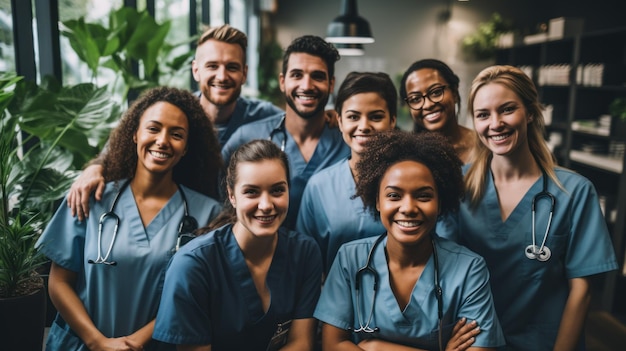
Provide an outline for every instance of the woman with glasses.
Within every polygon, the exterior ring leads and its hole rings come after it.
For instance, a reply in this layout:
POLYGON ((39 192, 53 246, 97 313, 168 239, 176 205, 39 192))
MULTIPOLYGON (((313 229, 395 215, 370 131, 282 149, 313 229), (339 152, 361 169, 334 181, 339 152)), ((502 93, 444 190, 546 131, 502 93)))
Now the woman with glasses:
POLYGON ((355 182, 358 176, 355 166, 367 146, 368 141, 375 133, 393 129, 396 123, 397 99, 396 89, 390 77, 386 73, 358 72, 351 72, 345 78, 337 94, 335 105, 339 129, 342 133, 344 141, 351 149, 351 156, 319 172, 311 177, 304 191, 297 221, 296 231, 311 236, 316 240, 321 248, 324 266, 324 273, 327 273, 338 249, 344 243, 352 240, 381 234, 384 230, 382 224, 368 212, 364 210, 362 200, 355 196, 355 182))
POLYGON ((91 198, 90 205, 95 214, 82 222, 72 216, 68 207, 62 203, 36 245, 52 262, 49 280, 49 294, 58 314, 48 334, 46 351, 103 350, 160 350, 168 346, 152 340, 152 333, 161 293, 167 263, 177 249, 179 238, 201 225, 206 225, 220 210, 220 204, 212 198, 222 161, 219 147, 213 127, 196 98, 188 91, 164 87, 150 90, 133 103, 112 133, 103 165, 106 186, 101 202, 91 198))
POLYGON ((195 239, 179 251, 168 267, 154 333, 155 339, 177 345, 178 351, 219 351, 223 350, 268 351, 282 350, 307 351, 312 349, 315 321, 312 315, 320 292, 322 264, 319 249, 312 238, 281 228, 289 207, 289 166, 286 154, 272 141, 259 139, 243 144, 232 154, 225 178, 227 194, 223 212, 206 230, 210 232, 195 239))
POLYGON ((325 282, 314 316, 322 322, 322 341, 324 350, 491 350, 505 343, 496 315, 489 284, 489 274, 483 258, 452 241, 439 238, 435 233, 437 217, 458 209, 463 189, 461 163, 451 146, 444 137, 436 133, 413 133, 395 130, 377 133, 373 136, 356 166, 359 176, 355 189, 368 210, 380 220, 385 230, 383 235, 346 242, 339 250, 325 282))
POLYGON ((440 132, 451 142, 457 154, 464 164, 469 162, 475 142, 475 135, 471 129, 459 125, 458 116, 461 106, 461 101, 459 91, 459 78, 444 62, 434 59, 425 59, 415 62, 405 71, 400 84, 400 98, 408 104, 414 123, 414 131, 418 132, 424 130, 440 132))

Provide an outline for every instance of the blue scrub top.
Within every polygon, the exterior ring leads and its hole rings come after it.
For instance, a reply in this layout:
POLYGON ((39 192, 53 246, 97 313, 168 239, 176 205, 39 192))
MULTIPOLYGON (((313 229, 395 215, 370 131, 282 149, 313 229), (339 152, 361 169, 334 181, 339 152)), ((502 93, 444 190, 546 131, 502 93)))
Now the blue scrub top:
POLYGON ((288 157, 290 170, 289 207, 287 217, 283 223, 283 227, 294 230, 300 205, 300 201, 306 185, 311 176, 321 170, 344 159, 350 155, 350 150, 343 140, 341 133, 338 128, 329 128, 327 124, 322 133, 313 155, 307 163, 304 159, 299 148, 290 134, 284 127, 279 128, 284 113, 255 122, 246 124, 237 129, 230 139, 222 149, 223 160, 228 163, 231 156, 237 148, 245 143, 255 139, 268 139, 272 133, 272 140, 279 146, 285 143, 285 152, 288 157))
MULTIPOLYGON (((118 265, 88 264, 89 259, 95 260, 98 256, 98 226, 100 215, 110 210, 113 199, 118 193, 118 187, 123 181, 118 184, 112 182, 107 184, 101 201, 90 200, 91 216, 85 221, 81 222, 71 215, 69 207, 63 201, 36 244, 40 251, 54 262, 64 268, 77 273, 76 292, 98 330, 108 337, 118 337, 131 334, 156 317, 167 263, 174 253, 178 235, 178 228, 184 212, 182 198, 179 191, 174 194, 147 227, 143 226, 132 191, 129 186, 123 190, 113 212, 120 218, 118 231, 108 261, 116 261, 118 265)), ((47 350, 88 350, 83 343, 58 314, 48 334, 47 350)), ((189 212, 202 227, 219 213, 220 207, 217 201, 181 185, 187 200, 189 212)), ((111 218, 104 220, 101 243, 101 251, 104 256, 111 242, 115 220, 111 218)))
MULTIPOLYGON (((496 315, 489 284, 489 274, 483 259, 469 250, 451 241, 435 237, 435 245, 439 258, 439 274, 443 295, 443 339, 446 344, 450 338, 454 324, 462 317, 466 317, 468 321, 476 320, 481 330, 472 346, 481 347, 496 347, 504 344, 504 338, 496 315)), ((390 277, 385 252, 387 237, 375 249, 370 266, 379 274, 378 285, 370 327, 380 329, 373 337, 412 347, 433 350, 438 350, 438 304, 434 289, 434 264, 432 254, 413 290, 411 300, 404 310, 400 310, 390 284, 390 277)), ((369 273, 361 276, 361 287, 358 293, 355 289, 356 272, 366 264, 368 255, 378 237, 371 237, 346 243, 339 250, 324 285, 321 296, 314 315, 317 319, 341 329, 360 328, 357 313, 357 307, 360 311, 362 323, 366 324, 371 309, 374 282, 373 275, 369 273), (356 302, 356 293, 359 294, 359 307, 356 302)), ((370 336, 353 333, 353 341, 357 343, 370 336)))
POLYGON ((195 239, 178 252, 172 260, 167 271, 161 303, 156 321, 153 338, 172 344, 211 345, 212 350, 255 350, 264 351, 277 328, 277 324, 291 320, 311 318, 321 289, 321 256, 314 240, 306 236, 281 228, 278 233, 278 240, 272 262, 267 274, 266 283, 271 293, 271 302, 267 312, 263 311, 262 304, 241 250, 233 234, 231 223, 195 239))
POLYGON ((386 231, 380 220, 374 217, 364 206, 362 199, 356 196, 356 185, 348 163, 348 158, 314 174, 306 185, 302 198, 301 205, 297 220, 296 229, 299 233, 307 234, 315 239, 320 247, 324 264, 324 272, 328 273, 337 252, 342 244, 350 241, 367 237, 380 235, 386 231))
MULTIPOLYGON (((531 205, 533 197, 543 189, 543 178, 539 179, 527 192, 507 219, 502 223, 498 198, 491 171, 486 176, 486 192, 478 207, 474 210, 470 209, 468 200, 464 201, 458 214, 447 218, 437 229, 442 236, 459 239, 461 243, 485 258, 490 272, 495 305, 508 345, 514 349, 553 350, 561 319, 569 292, 568 279, 584 277, 617 269, 617 263, 605 220, 600 208, 597 194, 591 182, 582 176, 571 171, 558 168, 556 174, 566 191, 561 189, 549 178, 547 190, 555 196, 556 200, 551 226, 545 245, 551 250, 551 258, 544 262, 526 258, 525 248, 532 243, 531 227, 532 223, 531 205)), ((536 244, 541 245, 548 222, 550 202, 542 197, 536 204, 536 244)), ((577 349, 584 350, 584 339, 577 349)))
POLYGON ((283 113, 285 112, 271 103, 270 102, 254 99, 239 97, 236 102, 235 110, 226 123, 215 123, 215 126, 218 132, 218 136, 220 145, 225 145, 234 132, 242 125, 283 113))

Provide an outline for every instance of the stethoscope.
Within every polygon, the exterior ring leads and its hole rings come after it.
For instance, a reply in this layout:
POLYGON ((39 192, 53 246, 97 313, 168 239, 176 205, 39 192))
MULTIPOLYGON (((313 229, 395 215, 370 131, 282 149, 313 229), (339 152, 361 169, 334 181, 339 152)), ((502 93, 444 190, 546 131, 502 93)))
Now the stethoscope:
MULTIPOLYGON (((109 259, 118 231, 120 220, 119 216, 115 214, 114 210, 119 198, 122 193, 130 183, 130 179, 123 183, 116 194, 109 210, 100 216, 98 226, 98 241, 97 245, 98 255, 96 259, 88 259, 88 264, 102 264, 110 266, 118 265, 116 261, 109 261, 109 259), (115 222, 113 233, 110 243, 105 255, 102 255, 102 231, 105 221, 111 217, 115 222)), ((184 215, 179 225, 177 242, 174 250, 177 250, 196 236, 191 233, 199 227, 197 221, 193 216, 189 216, 187 201, 185 194, 181 186, 178 186, 183 201, 184 209, 184 215)))
POLYGON ((547 174, 542 169, 543 185, 543 189, 533 197, 531 205, 532 221, 532 244, 527 246, 525 249, 525 254, 528 259, 535 259, 541 262, 544 262, 550 259, 551 255, 551 250, 545 245, 551 225, 556 200, 555 199, 554 195, 547 191, 547 174), (548 221, 541 246, 536 246, 535 219, 536 211, 535 206, 538 201, 543 197, 548 198, 551 202, 548 221))
MULTIPOLYGON (((373 328, 370 326, 374 310, 376 294, 378 290, 379 276, 377 272, 371 265, 372 258, 376 248, 386 237, 387 232, 378 237, 368 254, 367 260, 365 265, 357 270, 355 277, 356 310, 359 329, 348 328, 357 334, 362 333, 369 334, 376 333, 381 330, 377 327, 373 328), (366 322, 361 314, 360 299, 361 277, 368 273, 372 274, 374 279, 373 286, 373 291, 369 315, 366 322)), ((443 292, 440 285, 438 256, 436 246, 433 238, 431 236, 431 242, 433 249, 434 273, 435 294, 437 299, 438 309, 438 327, 439 325, 438 336, 439 350, 443 351, 443 292)))
POLYGON ((270 132, 268 140, 273 141, 274 136, 278 133, 282 133, 282 138, 280 146, 282 152, 283 151, 285 150, 287 138, 287 134, 285 126, 285 121, 286 117, 284 114, 281 119, 274 129, 270 132))

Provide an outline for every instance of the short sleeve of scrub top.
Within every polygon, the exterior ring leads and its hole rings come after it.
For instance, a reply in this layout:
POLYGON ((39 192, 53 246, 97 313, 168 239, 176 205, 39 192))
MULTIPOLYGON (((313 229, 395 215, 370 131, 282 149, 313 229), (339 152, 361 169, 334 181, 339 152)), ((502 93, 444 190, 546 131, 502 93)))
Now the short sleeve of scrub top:
MULTIPOLYGON (((71 216, 68 206, 62 202, 37 243, 38 249, 59 266, 77 273, 75 291, 94 324, 103 335, 113 337, 131 334, 156 317, 167 264, 174 253, 179 225, 183 217, 183 202, 180 190, 173 195, 147 226, 143 225, 130 186, 120 192, 119 185, 125 181, 107 183, 101 201, 90 200, 91 216, 82 222, 71 216), (112 212, 120 219, 117 234, 113 241, 114 228, 116 221, 112 216, 103 219, 101 237, 98 230, 101 214, 110 211, 114 199, 119 194, 119 200, 112 212), (100 244, 100 257, 117 265, 88 263, 98 259, 98 244, 100 244)), ((201 224, 206 223, 219 212, 220 206, 216 201, 181 185, 186 197, 189 213, 201 224)), ((48 333, 47 350, 67 350, 83 343, 58 314, 48 333)))

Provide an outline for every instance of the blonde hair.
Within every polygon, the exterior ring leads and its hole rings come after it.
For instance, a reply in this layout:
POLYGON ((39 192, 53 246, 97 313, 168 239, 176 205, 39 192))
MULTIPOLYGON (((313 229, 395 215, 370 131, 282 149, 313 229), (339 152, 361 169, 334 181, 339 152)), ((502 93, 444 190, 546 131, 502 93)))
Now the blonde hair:
MULTIPOLYGON (((538 165, 552 181, 562 188, 561 184, 556 175, 554 168, 557 166, 553 155, 546 143, 544 138, 545 130, 545 124, 542 112, 544 108, 539 101, 536 87, 530 78, 522 71, 516 67, 505 65, 496 65, 487 68, 480 72, 473 81, 468 100, 468 113, 473 116, 473 106, 476 95, 479 89, 488 84, 493 83, 500 84, 515 93, 521 100, 531 119, 528 125, 527 136, 530 151, 538 165)), ((486 176, 492 157, 491 151, 482 143, 476 143, 473 161, 465 176, 465 185, 471 207, 476 207, 484 196, 486 185, 486 176)))
POLYGON ((223 25, 214 27, 210 27, 202 34, 197 43, 198 48, 204 43, 209 40, 215 40, 231 44, 235 44, 239 45, 242 49, 244 54, 244 65, 246 61, 247 39, 246 34, 239 30, 227 24, 223 25))

